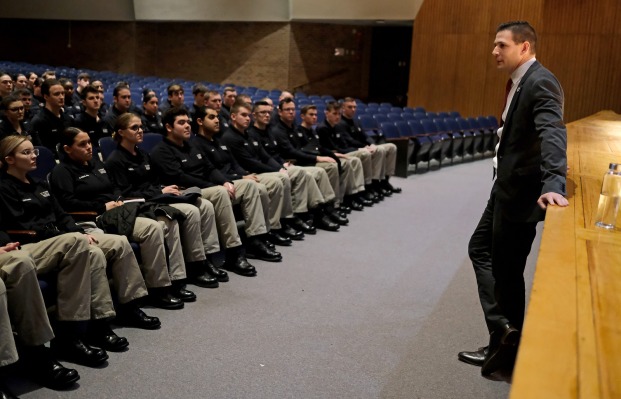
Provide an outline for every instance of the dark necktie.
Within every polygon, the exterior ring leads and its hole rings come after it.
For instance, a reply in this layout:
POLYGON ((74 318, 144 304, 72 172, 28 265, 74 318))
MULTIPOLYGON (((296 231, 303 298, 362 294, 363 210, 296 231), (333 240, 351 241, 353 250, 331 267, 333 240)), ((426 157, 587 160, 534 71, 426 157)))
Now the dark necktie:
POLYGON ((513 83, 512 79, 510 77, 506 83, 504 101, 503 106, 501 110, 501 114, 499 119, 500 121, 500 126, 503 126, 504 122, 503 118, 502 120, 502 115, 507 105, 508 96, 512 87, 513 83))

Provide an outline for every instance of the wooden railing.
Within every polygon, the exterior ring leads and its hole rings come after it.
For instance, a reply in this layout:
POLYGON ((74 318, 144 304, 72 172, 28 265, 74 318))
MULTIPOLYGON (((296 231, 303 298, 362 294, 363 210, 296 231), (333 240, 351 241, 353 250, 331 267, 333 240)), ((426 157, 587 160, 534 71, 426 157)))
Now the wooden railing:
POLYGON ((569 167, 567 185, 570 206, 565 208, 551 207, 547 213, 531 295, 511 389, 510 399, 557 398, 570 399, 621 398, 621 231, 606 231, 594 226, 602 178, 610 162, 621 163, 621 116, 610 111, 602 111, 592 116, 568 124, 568 161, 569 167))

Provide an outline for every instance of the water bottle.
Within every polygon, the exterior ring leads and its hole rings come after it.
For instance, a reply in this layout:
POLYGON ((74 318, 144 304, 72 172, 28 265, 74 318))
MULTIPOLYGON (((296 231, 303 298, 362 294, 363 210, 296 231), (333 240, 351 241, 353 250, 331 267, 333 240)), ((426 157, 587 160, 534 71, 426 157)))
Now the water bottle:
POLYGON ((614 163, 610 163, 609 170, 604 174, 602 185, 598 206, 595 224, 598 227, 610 230, 615 229, 616 220, 618 216, 621 202, 621 165, 614 163))

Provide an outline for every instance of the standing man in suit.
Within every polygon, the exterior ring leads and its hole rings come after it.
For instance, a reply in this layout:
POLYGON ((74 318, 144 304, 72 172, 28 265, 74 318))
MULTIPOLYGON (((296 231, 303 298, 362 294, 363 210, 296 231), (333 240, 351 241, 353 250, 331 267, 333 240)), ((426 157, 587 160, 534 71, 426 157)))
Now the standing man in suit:
POLYGON ((501 370, 511 371, 514 363, 524 318, 525 304, 525 288, 523 274, 527 257, 536 234, 536 224, 544 218, 547 205, 567 206, 566 191, 566 131, 563 121, 563 91, 556 77, 535 59, 537 37, 533 27, 524 21, 502 23, 497 30, 492 54, 498 69, 508 74, 506 103, 503 110, 501 125, 497 133, 500 139, 494 160, 495 178, 488 203, 469 243, 469 254, 475 271, 480 299, 490 336, 489 346, 473 352, 459 352, 458 359, 482 367, 482 376, 501 370))

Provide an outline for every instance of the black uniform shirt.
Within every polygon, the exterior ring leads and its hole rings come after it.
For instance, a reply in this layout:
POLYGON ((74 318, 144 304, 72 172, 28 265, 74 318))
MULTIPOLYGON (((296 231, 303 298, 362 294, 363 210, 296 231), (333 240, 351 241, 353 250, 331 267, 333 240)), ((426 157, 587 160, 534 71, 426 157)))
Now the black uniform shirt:
POLYGON ((278 122, 268 129, 269 133, 277 141, 277 148, 281 157, 287 159, 295 159, 299 165, 316 165, 316 156, 310 154, 302 150, 302 148, 305 144, 305 139, 303 135, 296 132, 295 125, 289 126, 279 119, 278 122))
POLYGON ((326 121, 319 124, 316 130, 318 137, 319 135, 320 142, 322 146, 333 151, 345 154, 350 152, 357 151, 359 147, 353 147, 349 145, 342 138, 340 133, 326 121))
POLYGON ((162 186, 157 183, 158 178, 151 167, 149 155, 136 148, 136 155, 133 155, 122 146, 118 146, 116 150, 106 160, 105 165, 109 178, 113 181, 114 185, 120 189, 124 197, 133 197, 149 199, 162 194, 162 186))
POLYGON ((251 173, 240 166, 225 145, 221 144, 217 138, 211 140, 201 135, 197 135, 191 140, 192 144, 199 148, 207 157, 212 164, 224 175, 229 179, 234 180, 244 178, 242 177, 251 173))
POLYGON ((103 137, 111 137, 112 133, 101 117, 99 121, 95 118, 85 112, 82 112, 75 116, 73 126, 80 129, 88 134, 94 147, 99 147, 99 140, 103 137))
POLYGON ((56 144, 60 142, 60 137, 64 129, 71 126, 73 121, 71 117, 62 111, 60 113, 60 117, 56 117, 53 113, 46 108, 42 108, 38 114, 33 119, 31 123, 31 133, 38 135, 42 145, 54 152, 56 151, 56 144))
POLYGON ((239 163, 241 167, 253 173, 277 172, 283 167, 280 163, 269 155, 261 144, 259 140, 250 137, 248 132, 241 133, 236 129, 231 127, 223 133, 220 142, 225 145, 239 163))

